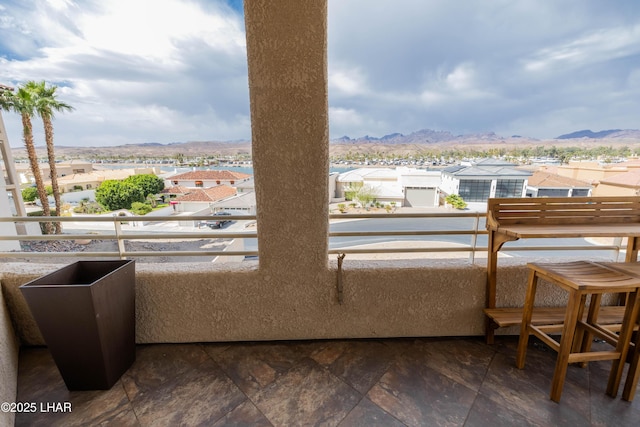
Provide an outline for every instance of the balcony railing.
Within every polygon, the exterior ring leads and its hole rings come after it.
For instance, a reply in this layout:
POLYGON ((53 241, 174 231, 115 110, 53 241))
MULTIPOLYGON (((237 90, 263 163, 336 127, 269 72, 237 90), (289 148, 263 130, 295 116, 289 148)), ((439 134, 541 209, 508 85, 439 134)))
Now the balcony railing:
MULTIPOLYGON (((198 226, 201 222, 215 220, 232 220, 247 226, 255 223, 256 215, 227 215, 223 216, 201 215, 179 216, 112 216, 32 217, 0 217, 0 222, 9 222, 19 224, 53 222, 61 222, 64 229, 76 230, 80 228, 87 231, 52 235, 0 235, 0 241, 42 241, 111 240, 117 242, 117 249, 112 251, 91 252, 87 251, 74 252, 0 251, 0 258, 78 257, 111 258, 117 257, 123 259, 134 257, 226 257, 233 256, 254 257, 258 255, 257 248, 246 250, 183 250, 175 251, 159 250, 131 251, 126 249, 125 242, 139 240, 163 242, 169 239, 258 239, 258 230, 226 231, 221 229, 201 231, 198 226), (153 231, 153 224, 161 224, 155 228, 169 229, 179 223, 189 224, 176 231, 153 231)), ((331 214, 329 218, 332 224, 360 220, 389 220, 389 230, 365 230, 329 231, 330 245, 329 254, 436 253, 450 252, 469 253, 469 262, 474 264, 476 255, 487 251, 485 223, 486 214, 482 212, 453 212, 331 214), (417 219, 424 220, 420 225, 427 225, 438 219, 461 220, 455 228, 422 229, 418 227, 407 229, 393 229, 391 224, 402 219, 408 220, 417 219), (453 236, 469 236, 468 242, 458 242, 454 245, 438 239, 430 239, 429 246, 409 245, 401 237, 424 242, 430 237, 449 238, 453 236), (398 246, 382 248, 365 244, 371 238, 400 241, 398 246), (348 237, 360 238, 360 244, 341 244, 335 240, 348 237)), ((612 259, 617 260, 624 249, 622 238, 612 239, 612 244, 594 244, 583 241, 574 245, 553 244, 536 246, 522 245, 506 245, 501 252, 528 251, 612 251, 612 259)))

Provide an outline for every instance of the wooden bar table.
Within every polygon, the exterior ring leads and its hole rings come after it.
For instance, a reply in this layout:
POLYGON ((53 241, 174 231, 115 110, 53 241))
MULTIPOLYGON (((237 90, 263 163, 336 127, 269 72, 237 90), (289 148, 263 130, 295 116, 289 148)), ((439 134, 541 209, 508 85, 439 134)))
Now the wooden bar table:
MULTIPOLYGON (((636 196, 626 197, 575 197, 553 198, 493 198, 488 200, 487 213, 488 248, 485 321, 485 336, 487 344, 493 344, 495 331, 499 327, 521 324, 522 308, 496 308, 497 270, 498 253, 506 242, 529 238, 577 238, 600 237, 628 237, 625 262, 637 261, 638 248, 640 244, 640 197, 636 196)), ((549 307, 538 312, 547 319, 563 312, 549 307)), ((609 314, 616 318, 617 308, 610 310, 609 314)), ((602 315, 608 315, 606 309, 602 315)))

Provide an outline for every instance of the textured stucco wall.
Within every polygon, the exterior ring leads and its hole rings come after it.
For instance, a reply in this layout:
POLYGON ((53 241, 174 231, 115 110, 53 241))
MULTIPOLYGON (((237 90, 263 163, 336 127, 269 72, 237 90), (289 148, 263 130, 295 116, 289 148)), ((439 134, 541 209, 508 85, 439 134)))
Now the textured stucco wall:
MULTIPOLYGON (((2 292, 0 292, 0 402, 16 402, 18 362, 18 343, 15 336, 9 313, 5 305, 4 297, 2 292)), ((7 412, 0 411, 0 425, 5 426, 13 425, 15 414, 7 412)), ((0 278, 0 285, 3 283, 0 278)))
POLYGON ((327 8, 326 1, 293 2, 286 0, 254 0, 245 2, 252 136, 252 152, 254 167, 260 266, 266 284, 277 292, 296 286, 302 276, 315 276, 319 279, 327 274, 328 224, 329 195, 327 190, 329 162, 328 103, 326 48, 327 8))
MULTIPOLYGON (((485 296, 486 267, 470 265, 464 260, 354 261, 346 257, 343 267, 344 303, 339 305, 336 287, 337 271, 333 261, 325 274, 301 274, 295 282, 281 282, 278 287, 253 263, 212 265, 204 263, 162 264, 161 270, 156 264, 136 264, 136 317, 137 343, 192 342, 424 336, 457 336, 480 335, 484 333, 483 312, 485 296)), ((21 343, 28 345, 43 344, 42 337, 18 288, 21 284, 59 268, 59 265, 5 263, 0 269, 5 300, 21 343)), ((527 270, 522 260, 501 260, 498 272, 498 303, 502 306, 521 306, 524 300, 527 270)), ((538 300, 540 305, 556 305, 565 300, 565 295, 549 286, 541 285, 538 300)))

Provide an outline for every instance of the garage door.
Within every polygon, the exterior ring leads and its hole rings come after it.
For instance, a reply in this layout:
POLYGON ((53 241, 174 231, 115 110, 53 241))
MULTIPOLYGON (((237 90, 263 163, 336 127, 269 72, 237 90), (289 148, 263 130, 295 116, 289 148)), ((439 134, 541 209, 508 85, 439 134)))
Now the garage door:
POLYGON ((427 188, 405 187, 405 197, 404 206, 411 207, 432 207, 436 206, 436 188, 427 188))

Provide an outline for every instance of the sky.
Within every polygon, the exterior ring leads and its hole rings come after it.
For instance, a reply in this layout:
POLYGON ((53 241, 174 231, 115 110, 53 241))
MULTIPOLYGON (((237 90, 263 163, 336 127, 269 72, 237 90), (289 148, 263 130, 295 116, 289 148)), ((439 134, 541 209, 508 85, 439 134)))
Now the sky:
MULTIPOLYGON (((328 77, 330 138, 371 136, 378 137, 397 132, 407 134, 424 128, 461 134, 493 132, 503 136, 517 135, 546 139, 579 130, 640 129, 640 0, 487 0, 477 1, 425 0, 328 0, 328 77)), ((56 146, 107 146, 150 142, 223 141, 251 139, 245 34, 242 0, 0 0, 0 83, 15 87, 31 79, 58 86, 58 99, 73 106, 75 111, 57 114, 54 121, 56 146)), ((4 112, 3 116, 10 144, 13 148, 23 145, 19 116, 4 112)), ((34 126, 37 146, 45 142, 38 122, 34 126)))

